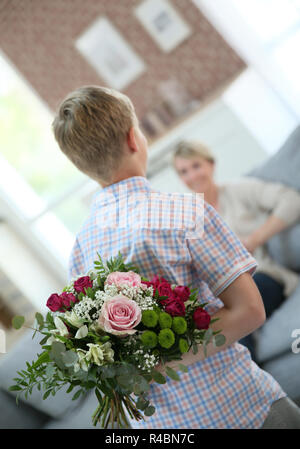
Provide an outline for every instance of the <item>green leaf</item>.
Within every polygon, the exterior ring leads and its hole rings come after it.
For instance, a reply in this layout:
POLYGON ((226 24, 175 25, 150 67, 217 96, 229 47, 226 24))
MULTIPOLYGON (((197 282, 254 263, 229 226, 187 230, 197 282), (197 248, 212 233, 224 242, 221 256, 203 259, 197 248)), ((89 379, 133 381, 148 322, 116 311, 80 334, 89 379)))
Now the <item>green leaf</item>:
POLYGON ((50 355, 51 360, 53 360, 61 370, 65 368, 64 360, 63 362, 62 354, 66 352, 66 350, 65 345, 61 342, 54 341, 51 348, 50 355))
POLYGON ((62 353, 62 359, 64 363, 65 366, 70 367, 78 360, 78 356, 74 351, 70 350, 69 351, 62 353))
POLYGON ((155 370, 152 371, 152 376, 155 381, 156 382, 160 384, 164 384, 166 383, 166 379, 159 371, 155 370))
POLYGON ((113 378, 115 376, 116 372, 116 368, 113 366, 106 366, 105 368, 104 366, 101 374, 101 378, 105 379, 106 378, 113 378))
POLYGON ((55 367, 51 364, 49 364, 46 368, 45 373, 47 378, 49 378, 53 377, 53 376, 55 372, 55 367))
POLYGON ((207 329, 204 335, 204 341, 208 342, 211 338, 213 335, 213 331, 210 327, 209 329, 207 329))
POLYGON ((72 398, 72 402, 73 401, 77 399, 78 399, 81 394, 83 390, 79 389, 74 395, 72 398))
POLYGON ((36 312, 35 317, 37 321, 40 326, 43 326, 44 322, 44 319, 42 314, 38 312, 36 312))
POLYGON ((12 320, 12 324, 13 328, 18 330, 19 329, 22 327, 25 321, 25 320, 24 316, 14 316, 12 320))
POLYGON ((48 336, 48 335, 44 337, 39 343, 40 345, 44 345, 47 341, 49 337, 48 336))
POLYGON ((47 351, 45 351, 39 356, 37 360, 33 365, 34 369, 35 368, 41 365, 41 364, 49 362, 50 360, 49 352, 47 351))
POLYGON ((154 414, 155 412, 155 407, 153 406, 149 406, 145 409, 144 413, 146 416, 150 416, 154 414))
POLYGON ((187 366, 183 364, 179 364, 178 367, 179 370, 186 373, 188 372, 188 368, 187 366))
POLYGON ((222 346, 226 341, 226 339, 224 335, 223 334, 219 334, 214 337, 215 339, 216 346, 222 346))
POLYGON ((127 387, 131 384, 132 384, 133 381, 128 376, 122 375, 124 376, 117 376, 116 378, 117 382, 122 386, 120 387, 127 387))
POLYGON ((14 385, 8 388, 9 391, 19 391, 23 389, 21 387, 17 385, 14 385))
POLYGON ((51 388, 50 390, 47 390, 45 394, 43 396, 43 400, 47 399, 51 392, 51 388))
POLYGON ((111 389, 107 387, 106 387, 102 382, 100 386, 99 384, 99 389, 107 396, 111 399, 114 399, 114 395, 111 389))
POLYGON ((103 399, 99 390, 96 388, 95 391, 96 396, 100 405, 102 406, 104 401, 103 400, 103 399))
POLYGON ((192 350, 193 354, 197 354, 198 352, 198 346, 196 342, 194 342, 192 346, 192 350))
POLYGON ((167 366, 166 369, 166 374, 172 379, 178 381, 180 381, 180 378, 176 371, 171 368, 172 367, 167 366))
POLYGON ((66 393, 69 393, 74 389, 74 385, 70 385, 67 390, 66 393))

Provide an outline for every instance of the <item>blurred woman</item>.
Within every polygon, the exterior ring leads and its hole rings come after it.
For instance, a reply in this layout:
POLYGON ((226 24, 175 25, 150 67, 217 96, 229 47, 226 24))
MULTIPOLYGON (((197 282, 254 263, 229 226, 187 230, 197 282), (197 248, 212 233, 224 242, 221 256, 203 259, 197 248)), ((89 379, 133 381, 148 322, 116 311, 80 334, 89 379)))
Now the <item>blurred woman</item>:
MULTIPOLYGON (((229 182, 217 184, 214 179, 214 175, 216 162, 214 156, 209 148, 196 141, 183 141, 178 144, 174 153, 173 160, 174 167, 180 178, 189 189, 198 193, 204 193, 204 200, 212 205, 227 223, 249 251, 256 259, 258 263, 258 268, 253 278, 261 294, 264 303, 267 319, 295 289, 299 281, 299 275, 274 261, 268 253, 266 243, 271 237, 300 220, 300 193, 282 184, 266 182, 254 177, 244 176, 229 182)), ((259 364, 256 358, 254 335, 250 334, 239 341, 248 347, 255 362, 259 364)))

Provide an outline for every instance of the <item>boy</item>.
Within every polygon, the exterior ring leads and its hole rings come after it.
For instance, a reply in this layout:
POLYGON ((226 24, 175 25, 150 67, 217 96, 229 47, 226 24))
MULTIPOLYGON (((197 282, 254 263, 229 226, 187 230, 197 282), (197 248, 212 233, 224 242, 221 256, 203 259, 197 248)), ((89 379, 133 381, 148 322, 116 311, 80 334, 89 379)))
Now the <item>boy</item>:
MULTIPOLYGON (((211 326, 216 330, 221 329, 226 338, 226 344, 220 347, 208 346, 208 357, 204 358, 202 346, 196 355, 191 352, 182 355, 182 363, 189 365, 189 372, 181 374, 181 381, 177 382, 167 378, 167 384, 151 383, 150 399, 156 408, 156 413, 144 421, 132 421, 133 428, 261 428, 268 415, 268 425, 272 427, 273 408, 283 405, 288 414, 278 426, 300 426, 300 415, 297 408, 271 375, 262 370, 252 361, 248 349, 236 342, 263 324, 265 313, 261 297, 252 277, 257 265, 255 260, 228 227, 212 206, 204 202, 204 229, 198 238, 187 233, 183 226, 158 225, 153 218, 162 216, 157 207, 160 192, 154 191, 146 178, 147 158, 147 141, 141 130, 132 104, 128 97, 111 89, 94 86, 83 86, 68 95, 61 104, 53 123, 55 137, 61 149, 78 168, 99 183, 104 188, 95 194, 90 214, 76 238, 70 259, 69 276, 75 277, 91 269, 99 251, 104 261, 117 255, 120 250, 126 262, 131 262, 139 267, 143 276, 151 278, 154 273, 162 276, 170 282, 199 288, 199 300, 208 303, 207 310, 215 318, 221 318, 211 326), (150 199, 151 208, 143 211, 137 221, 137 212, 148 202, 144 200, 150 199)), ((197 205, 187 204, 187 215, 195 217, 197 205)), ((171 197, 169 216, 173 218, 177 212, 171 197)), ((169 362, 169 366, 176 366, 176 362, 169 362)))

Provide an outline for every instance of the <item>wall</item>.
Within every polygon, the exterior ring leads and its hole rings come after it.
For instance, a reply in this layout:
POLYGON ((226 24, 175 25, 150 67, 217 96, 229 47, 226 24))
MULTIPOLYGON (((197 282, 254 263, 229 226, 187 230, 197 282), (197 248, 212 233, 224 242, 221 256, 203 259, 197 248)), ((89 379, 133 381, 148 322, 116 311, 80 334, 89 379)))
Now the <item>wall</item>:
POLYGON ((140 117, 159 100, 157 86, 159 82, 174 76, 187 88, 193 98, 203 99, 240 72, 246 66, 190 0, 172 0, 171 2, 193 31, 190 37, 169 54, 163 53, 144 29, 133 13, 133 8, 141 2, 134 0, 85 0, 50 0, 0 0, 0 44, 3 51, 53 111, 67 92, 83 84, 105 84, 96 72, 77 51, 74 45, 74 40, 99 16, 104 15, 109 18, 134 49, 144 60, 148 70, 129 86, 125 91, 133 100, 140 117))

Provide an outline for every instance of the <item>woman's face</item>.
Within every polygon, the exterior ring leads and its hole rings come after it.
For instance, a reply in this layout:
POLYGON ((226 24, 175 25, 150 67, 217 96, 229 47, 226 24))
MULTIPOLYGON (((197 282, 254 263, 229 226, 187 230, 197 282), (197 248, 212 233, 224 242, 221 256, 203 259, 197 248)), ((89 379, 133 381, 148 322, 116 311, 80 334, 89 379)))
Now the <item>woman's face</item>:
POLYGON ((214 163, 207 160, 199 156, 200 157, 189 158, 175 157, 175 167, 178 174, 181 179, 186 185, 189 188, 195 192, 204 193, 210 187, 213 182, 214 168, 214 163))

